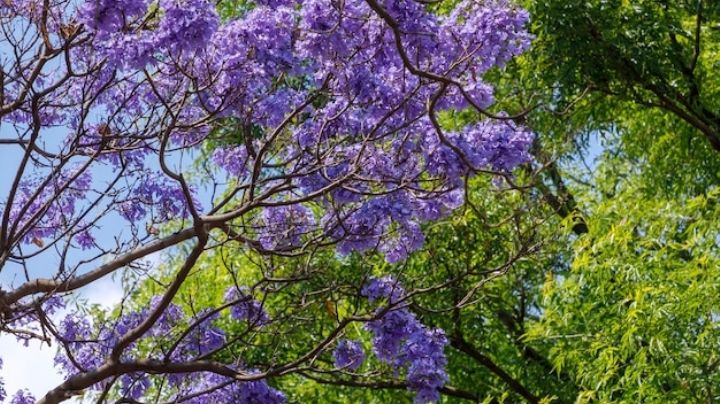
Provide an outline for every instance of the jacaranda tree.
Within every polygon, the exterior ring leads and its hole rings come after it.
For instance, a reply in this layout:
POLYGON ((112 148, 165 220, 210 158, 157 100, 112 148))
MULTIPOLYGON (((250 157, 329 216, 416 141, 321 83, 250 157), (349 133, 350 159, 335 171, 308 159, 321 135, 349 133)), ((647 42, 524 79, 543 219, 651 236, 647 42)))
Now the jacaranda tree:
MULTIPOLYGON (((347 327, 362 322, 373 336, 373 356, 398 370, 419 402, 434 401, 446 381, 443 331, 423 325, 405 303, 409 297, 444 287, 454 279, 418 289, 389 277, 364 278, 354 294, 367 302, 363 310, 343 315, 300 353, 257 360, 226 354, 269 323, 284 321, 282 308, 267 307, 242 283, 228 289, 222 304, 197 311, 173 301, 203 253, 228 243, 240 243, 263 255, 304 256, 323 248, 336 248, 339 254, 377 250, 394 264, 424 244, 420 224, 442 218, 463 204, 465 181, 481 172, 512 184, 511 169, 528 160, 532 134, 506 113, 489 113, 494 91, 482 75, 526 50, 532 37, 524 30, 528 14, 504 1, 460 1, 449 14, 431 14, 423 0, 370 0, 360 1, 282 0, 249 2, 235 18, 220 21, 215 2, 200 0, 119 1, 11 0, 0 3, 0 107, 2 156, 15 168, 6 173, 0 212, 0 269, 7 278, 0 287, 0 332, 58 345, 57 364, 67 378, 38 401, 52 404, 89 391, 101 402, 117 388, 127 403, 147 395, 170 402, 282 402, 285 396, 266 382, 270 378, 303 371, 323 355, 334 354, 334 368, 355 370, 369 353, 353 340, 338 341, 347 327), (142 275, 146 258, 162 252, 182 255, 181 262, 160 292, 144 307, 120 307, 118 314, 101 320, 62 306, 79 289, 125 269, 142 275), (461 128, 443 126, 440 117, 447 111, 470 108, 485 118, 461 128), (218 321, 234 321, 245 326, 237 335, 225 334, 218 321), (195 162, 203 175, 188 175, 195 162)), ((292 285, 298 278, 269 273, 263 278, 265 290, 292 285)), ((14 402, 34 402, 26 392, 18 392, 14 402)))

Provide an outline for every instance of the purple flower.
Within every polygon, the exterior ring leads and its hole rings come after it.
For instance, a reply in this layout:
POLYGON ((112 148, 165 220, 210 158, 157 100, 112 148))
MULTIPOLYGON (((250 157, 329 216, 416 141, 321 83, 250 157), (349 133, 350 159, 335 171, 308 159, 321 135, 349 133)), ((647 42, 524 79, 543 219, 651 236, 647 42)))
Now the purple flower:
POLYGON ((217 148, 214 152, 212 157, 214 162, 219 166, 226 170, 230 174, 237 177, 248 174, 249 167, 247 167, 248 160, 248 156, 244 146, 237 146, 239 147, 225 148, 217 148))
POLYGON ((49 184, 37 191, 44 181, 41 177, 26 179, 19 184, 17 194, 10 210, 10 221, 20 228, 26 227, 27 231, 22 238, 25 243, 33 243, 39 247, 43 246, 42 239, 55 236, 68 228, 73 219, 81 210, 78 206, 91 188, 92 178, 87 170, 82 170, 78 165, 62 171, 49 178, 49 184))
POLYGON ((345 340, 341 340, 333 354, 335 359, 335 367, 342 369, 348 369, 354 371, 358 369, 363 363, 365 356, 361 343, 357 341, 345 340))
POLYGON ((55 314, 59 310, 65 308, 65 301, 61 296, 57 295, 49 295, 44 301, 42 307, 46 314, 50 315, 55 314))
POLYGON ((232 318, 239 320, 246 321, 252 326, 263 326, 269 323, 270 319, 268 315, 263 308, 261 303, 256 300, 250 295, 246 293, 243 289, 239 290, 235 287, 230 287, 225 293, 224 298, 225 302, 238 301, 231 308, 230 310, 232 318))
POLYGON ((260 238, 260 242, 263 248, 267 250, 273 250, 294 247, 298 247, 301 245, 302 237, 310 232, 315 222, 314 214, 307 208, 298 204, 267 207, 263 211, 263 218, 264 226, 259 229, 260 238))
POLYGON ((240 398, 238 402, 249 403, 269 404, 278 403, 284 403, 286 399, 285 395, 281 392, 269 386, 266 381, 261 380, 259 381, 253 381, 242 383, 240 386, 238 398, 240 398))
MULTIPOLYGON (((388 311, 376 320, 367 323, 366 328, 374 334, 373 341, 375 355, 381 360, 400 368, 406 368, 406 379, 409 389, 416 392, 415 402, 422 403, 439 400, 439 389, 447 382, 448 378, 445 368, 448 362, 443 351, 448 342, 443 331, 439 329, 429 329, 420 322, 415 315, 405 308, 401 308, 388 311)), ((390 277, 371 280, 363 289, 363 295, 367 296, 371 302, 381 297, 390 297, 391 301, 401 298, 405 291, 390 277)))
POLYGON ((202 48, 207 44, 219 25, 219 18, 216 12, 214 3, 206 0, 160 0, 160 7, 166 10, 159 29, 158 40, 160 46, 166 47, 173 51, 190 51, 202 48))
POLYGON ((368 298, 369 302, 373 303, 379 299, 386 298, 392 303, 394 303, 404 295, 405 291, 397 280, 392 276, 389 275, 384 277, 371 279, 361 290, 362 295, 368 298))
MULTIPOLYGON (((131 199, 121 202, 118 206, 119 213, 127 220, 134 223, 151 213, 154 221, 164 222, 175 219, 188 217, 190 214, 186 196, 178 184, 156 173, 149 172, 144 177, 139 179, 137 186, 132 190, 131 199)), ((192 203, 198 209, 203 209, 198 200, 193 199, 192 203)))
POLYGON ((26 390, 18 390, 11 400, 9 404, 35 404, 36 400, 34 396, 30 392, 26 390))
MULTIPOLYGON (((158 0, 148 13, 148 0, 59 2, 11 1, 1 9, 4 23, 22 28, 46 20, 47 36, 21 35, 11 40, 24 60, 8 61, 7 71, 41 73, 9 81, 3 90, 3 122, 24 140, 36 137, 36 145, 52 145, 48 154, 29 148, 29 162, 12 200, 0 208, 9 217, 5 242, 15 250, 17 242, 34 245, 27 254, 50 252, 50 241, 89 251, 82 254, 103 259, 112 251, 100 245, 83 220, 112 211, 134 225, 118 239, 112 254, 122 256, 146 241, 136 225, 145 220, 150 236, 157 225, 189 226, 191 204, 213 230, 226 224, 244 229, 252 247, 281 255, 312 244, 336 244, 339 254, 377 250, 391 263, 402 261, 424 244, 422 224, 443 218, 463 204, 462 192, 468 178, 486 169, 507 173, 529 161, 533 134, 508 120, 485 119, 440 135, 428 115, 427 100, 439 90, 436 82, 419 78, 398 53, 396 39, 383 18, 362 0, 346 0, 341 7, 328 0, 258 0, 249 10, 221 23, 212 0, 158 0), (227 204, 204 212, 194 191, 205 184, 215 185, 227 204), (185 175, 186 156, 203 158, 210 155, 209 179, 185 175), (190 188, 182 189, 175 177, 155 168, 159 157, 165 162, 164 169, 177 170, 190 188), (56 44, 51 61, 34 50, 46 40, 56 44), (119 175, 113 182, 89 176, 106 168, 119 175), (54 139, 57 132, 69 133, 65 141, 54 139), (244 207, 263 210, 254 217, 244 207)), ((527 31, 528 14, 508 0, 460 0, 449 14, 437 15, 418 1, 382 0, 380 4, 402 32, 402 44, 417 69, 445 75, 464 88, 451 87, 437 99, 437 112, 491 106, 494 88, 482 76, 526 50, 533 38, 527 31)), ((367 324, 376 357, 402 372, 418 401, 437 400, 439 388, 446 382, 444 347, 448 344, 441 330, 427 328, 411 311, 400 305, 367 324)), ((55 362, 67 376, 102 365, 119 339, 144 321, 157 299, 147 306, 92 322, 85 315, 69 314, 57 328, 74 360, 62 349, 55 362)), ((282 402, 286 398, 265 381, 227 384, 228 378, 204 374, 168 376, 173 388, 198 391, 223 384, 194 402, 282 402)), ((160 353, 182 328, 199 320, 172 304, 150 329, 122 353, 121 360, 131 360, 142 352, 160 353)), ((196 325, 171 354, 170 361, 191 361, 225 345, 226 337, 213 314, 196 325)), ((231 318, 260 327, 271 321, 263 305, 243 290, 230 290, 231 318)), ((406 293, 391 277, 366 284, 363 293, 370 302, 398 303, 406 293)), ((40 329, 37 308, 26 299, 11 305, 12 325, 40 329)), ((335 353, 337 362, 351 370, 362 363, 360 346, 342 341, 335 353)), ((148 375, 132 374, 119 382, 123 393, 133 398, 147 395, 148 375)), ((46 302, 48 312, 61 307, 56 299, 46 302)))
POLYGON ((183 339, 174 353, 172 357, 175 361, 180 361, 192 359, 205 355, 222 347, 226 342, 225 331, 213 325, 218 316, 217 312, 208 316, 209 309, 198 312, 194 317, 183 319, 186 323, 194 325, 192 329, 183 339))
MULTIPOLYGON (((4 401, 4 400, 6 396, 6 392, 4 388, 4 382, 1 378, 0 381, 0 402, 4 401)), ((2 367, 3 363, 1 357, 0 359, 0 369, 2 369, 2 367)))
POLYGON ((199 392, 207 392, 186 402, 193 404, 218 403, 247 403, 270 404, 280 404, 286 401, 284 394, 268 385, 265 380, 259 380, 255 381, 227 383, 230 379, 214 374, 203 373, 195 376, 192 381, 190 393, 199 392))
POLYGON ((89 231, 85 230, 79 233, 75 236, 75 240, 82 249, 85 250, 93 248, 95 245, 95 239, 89 231))
POLYGON ((147 9, 147 5, 145 0, 127 0, 123 1, 111 0, 87 0, 79 10, 80 19, 90 31, 105 34, 118 31, 125 26, 129 19, 136 17, 144 13, 147 9))
POLYGON ((143 375, 131 374, 125 374, 120 379, 121 391, 122 397, 130 398, 134 400, 139 400, 150 386, 151 384, 149 378, 143 375))

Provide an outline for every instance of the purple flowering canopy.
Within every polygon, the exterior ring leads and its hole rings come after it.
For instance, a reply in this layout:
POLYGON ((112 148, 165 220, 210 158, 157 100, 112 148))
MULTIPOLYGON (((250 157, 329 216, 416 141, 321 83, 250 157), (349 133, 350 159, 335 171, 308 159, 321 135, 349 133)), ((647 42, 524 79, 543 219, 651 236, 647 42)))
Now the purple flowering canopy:
MULTIPOLYGON (((224 306, 188 315, 172 301, 203 253, 230 239, 264 254, 292 255, 323 246, 334 246, 340 254, 377 250, 392 264, 424 245, 421 224, 443 218, 462 204, 466 179, 481 172, 504 175, 528 160, 533 135, 504 115, 493 115, 486 110, 493 102, 493 88, 483 81, 483 74, 526 50, 531 38, 525 30, 528 14, 503 0, 461 0, 450 15, 431 14, 421 0, 259 0, 236 20, 220 21, 214 2, 203 0, 4 0, 0 4, 0 154, 14 169, 3 174, 8 185, 0 190, 0 331, 25 340, 39 339, 60 346, 56 363, 67 379, 38 401, 55 404, 88 390, 96 392, 101 402, 116 382, 127 400, 138 400, 148 391, 153 375, 165 375, 167 388, 175 388, 175 402, 284 402, 285 396, 265 382, 268 378, 296 372, 324 351, 332 352, 338 369, 356 371, 367 355, 357 341, 339 339, 338 329, 295 360, 256 370, 251 363, 220 363, 212 357, 231 342, 213 323, 224 309, 237 321, 258 329, 274 319, 243 287, 227 290, 224 306), (155 254, 185 245, 183 262, 165 291, 140 311, 123 312, 113 324, 96 325, 83 313, 64 313, 63 301, 81 289, 155 254), (442 112, 471 108, 486 118, 459 130, 448 130, 439 123, 442 112), (163 341, 150 357, 134 355, 136 348, 163 341)), ((405 291, 390 278, 371 280, 362 293, 376 307, 369 317, 344 320, 339 329, 354 321, 366 321, 378 360, 406 371, 407 382, 419 402, 435 401, 446 380, 443 333, 423 326, 404 304, 405 291)), ((19 392, 13 402, 34 402, 26 392, 19 392)))

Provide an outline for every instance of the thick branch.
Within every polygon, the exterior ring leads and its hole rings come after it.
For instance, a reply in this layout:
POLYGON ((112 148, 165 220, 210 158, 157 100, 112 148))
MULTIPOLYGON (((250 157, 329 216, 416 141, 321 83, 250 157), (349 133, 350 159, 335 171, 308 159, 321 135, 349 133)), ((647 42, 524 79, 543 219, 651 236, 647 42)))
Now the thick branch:
POLYGON ((539 399, 524 386, 496 364, 488 357, 484 355, 466 341, 461 336, 455 336, 451 338, 451 346, 471 357, 501 379, 515 392, 524 398, 530 403, 538 403, 539 399))
MULTIPOLYGON (((322 384, 352 387, 358 387, 374 389, 407 389, 408 387, 407 383, 382 381, 372 382, 363 382, 354 380, 338 379, 328 379, 322 378, 306 373, 302 373, 303 376, 316 382, 322 384)), ((462 399, 476 402, 480 402, 480 397, 474 393, 470 392, 450 386, 444 386, 439 390, 441 394, 462 399)))
POLYGON ((87 285, 138 259, 188 240, 195 236, 195 229, 191 228, 179 232, 167 237, 147 244, 119 256, 112 261, 102 265, 87 274, 82 275, 63 281, 52 279, 36 279, 25 283, 16 289, 8 293, 4 296, 0 296, 0 303, 10 306, 25 297, 38 293, 55 293, 72 291, 87 285))
POLYGON ((125 363, 107 363, 95 370, 73 376, 47 393, 43 398, 39 400, 37 404, 56 404, 64 401, 84 390, 111 377, 128 373, 139 372, 162 374, 172 374, 202 372, 210 372, 238 380, 255 380, 267 376, 263 374, 247 375, 239 372, 217 362, 203 360, 179 363, 169 363, 156 360, 146 359, 125 363))

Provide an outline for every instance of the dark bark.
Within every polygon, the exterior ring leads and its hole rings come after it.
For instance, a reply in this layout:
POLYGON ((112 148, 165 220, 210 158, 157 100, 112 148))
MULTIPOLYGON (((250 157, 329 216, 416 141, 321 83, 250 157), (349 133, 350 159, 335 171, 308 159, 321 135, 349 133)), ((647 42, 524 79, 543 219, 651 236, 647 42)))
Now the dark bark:
MULTIPOLYGON (((406 383, 381 381, 375 382, 367 382, 344 379, 333 379, 321 378, 310 374, 302 373, 303 376, 316 382, 322 384, 334 385, 338 386, 357 387, 376 389, 399 389, 404 390, 408 387, 406 383)), ((480 402, 480 397, 473 393, 450 386, 445 386, 439 390, 441 394, 448 396, 476 402, 480 402)))
POLYGON ((516 393, 524 398, 528 403, 538 403, 540 399, 531 392, 521 383, 506 372, 496 364, 488 357, 483 354, 473 346, 466 341, 460 336, 455 335, 450 341, 452 347, 472 358, 490 371, 502 380, 516 393))

